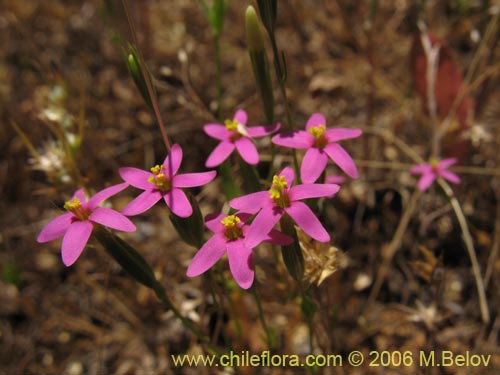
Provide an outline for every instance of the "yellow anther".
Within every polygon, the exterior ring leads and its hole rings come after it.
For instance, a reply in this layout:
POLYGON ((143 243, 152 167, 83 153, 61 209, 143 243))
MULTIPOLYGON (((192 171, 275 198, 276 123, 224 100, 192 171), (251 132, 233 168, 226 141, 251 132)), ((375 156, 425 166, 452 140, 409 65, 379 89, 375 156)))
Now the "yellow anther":
POLYGON ((156 175, 159 175, 160 172, 164 170, 164 166, 163 165, 159 166, 161 165, 156 165, 149 170, 156 175))
POLYGON ((439 162, 437 158, 433 157, 432 156, 429 160, 429 164, 434 168, 438 167, 439 162))
POLYGON ((238 130, 238 125, 239 125, 238 121, 234 119, 232 120, 227 119, 224 123, 227 129, 227 130, 234 131, 238 130))
POLYGON ((74 213, 79 210, 82 206, 82 204, 79 198, 77 197, 72 198, 74 199, 65 202, 64 207, 66 210, 74 213))
POLYGON ((241 220, 238 216, 232 215, 230 215, 225 217, 221 220, 221 224, 227 228, 231 227, 235 227, 237 224, 241 222, 241 220))
POLYGON ((321 124, 310 128, 309 131, 309 133, 313 135, 315 138, 319 140, 322 136, 323 138, 326 129, 325 125, 321 124))
POLYGON ((238 216, 232 215, 228 215, 221 220, 221 224, 225 227, 225 234, 226 238, 231 239, 235 239, 243 237, 242 231, 240 227, 238 225, 241 221, 241 220, 238 216))
POLYGON ((288 188, 288 184, 284 176, 280 176, 274 175, 271 189, 269 190, 270 198, 275 201, 278 206, 284 208, 289 205, 288 195, 283 190, 288 188))
POLYGON ((154 166, 156 167, 151 168, 152 173, 156 174, 157 175, 148 177, 148 182, 149 182, 157 186, 160 190, 165 191, 167 191, 171 189, 171 182, 168 178, 164 173, 159 173, 164 170, 164 167, 154 166))

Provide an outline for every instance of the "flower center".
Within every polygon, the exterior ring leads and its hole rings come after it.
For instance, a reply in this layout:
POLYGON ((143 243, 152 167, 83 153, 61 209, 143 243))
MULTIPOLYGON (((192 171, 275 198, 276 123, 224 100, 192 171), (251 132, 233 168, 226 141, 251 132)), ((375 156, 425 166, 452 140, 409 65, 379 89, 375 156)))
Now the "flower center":
POLYGON ((433 157, 429 159, 429 163, 432 169, 433 173, 438 174, 439 170, 439 161, 435 158, 433 157))
POLYGON ((241 220, 240 218, 234 215, 228 215, 221 220, 221 224, 225 227, 225 231, 224 233, 227 239, 232 240, 243 237, 243 234, 241 228, 238 224, 242 221, 241 220))
POLYGON ((149 170, 155 175, 148 178, 148 182, 149 182, 157 186, 157 188, 163 192, 167 191, 171 189, 171 182, 170 180, 164 172, 165 169, 163 165, 157 165, 153 167, 149 170))
POLYGON ((243 136, 248 136, 245 126, 234 119, 232 120, 227 119, 224 123, 226 127, 226 129, 232 132, 231 138, 230 136, 231 141, 235 141, 243 136))
POLYGON ((82 204, 79 198, 75 196, 72 200, 66 201, 63 208, 72 213, 80 220, 87 220, 91 212, 87 209, 83 208, 82 204))
POLYGON ((270 197, 278 207, 285 208, 290 205, 288 194, 288 184, 284 176, 279 177, 276 175, 274 175, 272 185, 269 191, 270 197))
POLYGON ((315 137, 315 139, 314 146, 318 148, 324 148, 328 143, 328 141, 324 133, 325 133, 326 129, 325 125, 321 124, 320 125, 314 126, 309 129, 309 133, 315 137))

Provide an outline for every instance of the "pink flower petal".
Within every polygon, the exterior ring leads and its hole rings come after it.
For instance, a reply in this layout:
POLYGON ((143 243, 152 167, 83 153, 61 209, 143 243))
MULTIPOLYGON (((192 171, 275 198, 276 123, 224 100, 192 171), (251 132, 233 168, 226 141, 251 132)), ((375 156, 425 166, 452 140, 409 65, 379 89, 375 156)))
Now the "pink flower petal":
POLYGON ((235 146, 232 142, 222 141, 217 145, 207 159, 205 166, 208 168, 212 168, 217 166, 223 163, 235 149, 235 146))
POLYGON ((282 245, 280 246, 286 245, 290 245, 294 240, 293 238, 277 230, 274 229, 269 232, 268 237, 264 241, 269 242, 276 245, 282 245))
POLYGON ((243 137, 235 141, 235 145, 239 153, 245 162, 249 164, 254 165, 258 164, 259 160, 259 156, 256 148, 252 141, 245 137, 243 137))
POLYGON ((293 184, 295 176, 295 174, 293 168, 289 166, 287 166, 280 172, 279 176, 284 176, 286 181, 287 181, 289 187, 293 184))
POLYGON ((216 234, 207 241, 200 249, 196 254, 188 267, 187 272, 187 277, 194 277, 199 275, 205 272, 210 268, 223 256, 226 251, 226 241, 224 237, 220 234, 216 234))
POLYGON ((122 183, 120 184, 114 185, 104 189, 95 194, 92 198, 90 198, 87 204, 87 208, 91 210, 92 210, 97 207, 100 203, 114 195, 115 195, 128 187, 130 185, 127 183, 122 183))
POLYGON ((290 217, 295 221, 298 226, 304 230, 304 232, 314 239, 320 242, 327 242, 331 239, 329 235, 318 219, 311 210, 305 203, 296 201, 292 203, 289 207, 285 208, 285 210, 290 217))
POLYGON ((324 115, 320 113, 314 113, 314 114, 310 116, 306 124, 306 128, 307 132, 310 128, 320 125, 322 125, 326 126, 326 119, 324 115))
POLYGON ((250 225, 250 229, 246 235, 245 240, 248 247, 252 248, 267 238, 268 235, 275 225, 285 212, 283 210, 272 206, 266 206, 258 213, 253 221, 250 225))
POLYGON ((440 172, 440 176, 449 181, 455 184, 459 184, 461 180, 459 176, 451 171, 444 170, 440 172))
POLYGON ((252 258, 252 250, 246 246, 243 241, 239 240, 227 242, 227 251, 230 269, 235 280, 241 288, 246 289, 250 288, 253 283, 254 277, 254 272, 252 258))
POLYGON ((330 197, 339 192, 340 186, 335 184, 302 184, 294 186, 290 189, 289 195, 290 201, 296 201, 304 199, 326 197, 330 197))
POLYGON ((324 150, 327 154, 349 177, 354 178, 358 178, 358 172, 355 163, 351 157, 343 147, 335 143, 331 143, 325 146, 324 150))
POLYGON ((178 171, 182 162, 183 156, 182 148, 178 144, 174 144, 171 148, 170 153, 165 159, 163 164, 165 168, 166 175, 170 177, 176 175, 178 171))
POLYGON ((51 241, 58 238, 63 237, 73 220, 74 214, 68 212, 58 216, 45 225, 45 226, 39 234, 37 238, 37 242, 42 243, 51 241))
POLYGON ((325 134, 329 142, 336 142, 342 140, 356 138, 360 136, 361 136, 362 132, 360 129, 346 128, 332 128, 334 129, 329 129, 325 131, 325 134))
POLYGON ((249 136, 254 138, 266 136, 275 132, 280 129, 281 125, 281 124, 277 123, 277 124, 270 126, 257 126, 247 127, 246 129, 249 136))
POLYGON ((419 180, 418 185, 418 189, 422 191, 424 191, 435 181, 436 177, 434 174, 430 173, 428 174, 424 174, 419 180))
POLYGON ((270 204, 270 196, 268 191, 259 191, 261 192, 250 193, 250 194, 232 199, 229 203, 232 208, 246 212, 251 213, 255 213, 260 210, 264 206, 270 204))
POLYGON ((89 217, 89 221, 95 222, 108 227, 114 229, 126 232, 132 232, 136 230, 136 226, 134 225, 132 221, 122 214, 112 209, 105 207, 97 207, 91 214, 89 217))
POLYGON ((143 190, 147 190, 151 189, 154 185, 150 182, 148 180, 149 177, 154 176, 153 173, 139 169, 131 167, 125 167, 119 169, 119 173, 122 179, 132 186, 143 190))
POLYGON ((142 193, 133 200, 121 211, 124 215, 131 216, 137 215, 142 213, 148 210, 154 205, 162 198, 162 194, 157 190, 147 190, 142 193))
POLYGON ((301 178, 304 183, 313 183, 320 177, 321 173, 325 170, 328 160, 328 156, 321 150, 317 148, 313 147, 314 148, 309 148, 306 152, 301 165, 301 178))
POLYGON ((62 243, 61 251, 62 253, 62 259, 63 263, 67 266, 71 266, 78 258, 81 254, 84 248, 87 243, 93 229, 93 224, 88 221, 75 221, 70 225, 65 234, 62 243))
POLYGON ((235 114, 233 118, 235 120, 239 123, 243 125, 246 125, 247 121, 247 115, 246 111, 239 109, 235 114))
POLYGON ((456 164, 458 161, 458 159, 454 157, 450 158, 444 159, 439 162, 438 163, 438 168, 443 169, 450 167, 452 165, 456 164))
POLYGON ((216 233, 220 232, 224 230, 224 226, 221 224, 221 220, 227 215, 221 214, 207 214, 205 218, 205 226, 210 230, 215 233, 216 233))
POLYGON ((173 188, 163 196, 164 199, 167 205, 173 213, 177 216, 185 218, 191 216, 193 211, 192 207, 186 195, 182 190, 177 188, 173 188))
POLYGON ((172 183, 174 187, 183 188, 191 187, 202 186, 212 181, 216 176, 216 171, 210 171, 206 172, 196 173, 191 173, 181 174, 174 176, 173 183, 172 183))
POLYGON ((232 132, 229 131, 224 125, 218 124, 205 124, 203 128, 206 134, 213 138, 223 141, 225 140, 229 140, 229 138, 232 132))
POLYGON ((433 168, 432 167, 430 164, 419 164, 421 165, 416 165, 411 167, 410 169, 410 173, 415 174, 424 174, 431 173, 433 168))
POLYGON ((78 190, 74 193, 72 199, 77 198, 83 203, 81 204, 86 204, 87 200, 87 198, 86 196, 83 188, 82 188, 78 190))
POLYGON ((298 149, 307 149, 311 147, 314 143, 315 139, 313 135, 308 133, 304 131, 295 131, 291 132, 287 132, 277 135, 272 138, 273 143, 280 146, 298 149))
POLYGON ((326 177, 325 182, 329 184, 341 184, 345 182, 345 178, 344 176, 336 175, 331 175, 326 177))

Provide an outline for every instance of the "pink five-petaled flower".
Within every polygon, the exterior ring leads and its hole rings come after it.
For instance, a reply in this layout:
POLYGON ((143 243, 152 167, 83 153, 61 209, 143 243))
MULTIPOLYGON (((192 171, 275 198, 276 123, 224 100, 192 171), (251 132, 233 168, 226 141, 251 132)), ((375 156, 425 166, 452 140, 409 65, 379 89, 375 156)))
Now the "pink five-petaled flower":
POLYGON ((192 215, 193 210, 188 198, 181 188, 195 187, 207 184, 215 178, 216 172, 213 171, 198 173, 177 174, 181 164, 183 156, 182 149, 178 144, 174 144, 171 148, 170 153, 165 159, 163 165, 157 165, 151 168, 150 172, 131 167, 119 168, 119 175, 129 184, 144 191, 127 205, 121 212, 128 216, 132 216, 140 214, 146 211, 163 198, 167 205, 174 214, 180 217, 188 217, 192 215))
POLYGON ((429 163, 425 163, 411 167, 410 172, 413 174, 420 174, 423 176, 419 179, 418 186, 418 190, 425 191, 439 176, 455 184, 460 183, 460 177, 447 169, 449 167, 457 162, 457 158, 449 158, 438 161, 435 159, 431 159, 429 163))
POLYGON ((37 237, 37 241, 41 243, 48 242, 63 237, 61 249, 63 263, 67 266, 71 266, 78 258, 82 252, 91 234, 95 223, 100 224, 118 230, 128 232, 132 232, 136 230, 135 225, 126 217, 122 214, 116 211, 106 207, 97 207, 101 202, 123 190, 129 185, 125 183, 121 183, 104 189, 97 193, 87 201, 83 189, 79 189, 70 200, 65 203, 64 208, 68 211, 49 222, 42 230, 37 237))
POLYGON ((307 149, 301 165, 301 178, 304 183, 314 183, 325 169, 328 161, 328 157, 335 163, 348 175, 352 178, 358 178, 358 172, 353 160, 344 148, 337 143, 337 141, 359 137, 363 132, 358 129, 341 128, 329 129, 326 128, 326 121, 325 116, 319 113, 315 113, 308 119, 305 131, 284 132, 273 137, 272 142, 281 146, 299 149, 307 149))
POLYGON ((331 238, 318 219, 307 205, 300 201, 303 199, 325 197, 330 197, 337 193, 341 186, 334 184, 304 184, 291 186, 295 176, 292 168, 286 166, 280 174, 273 177, 272 185, 270 190, 253 193, 241 197, 235 198, 230 201, 230 206, 241 211, 252 213, 258 213, 251 225, 248 235, 250 237, 268 233, 280 219, 284 214, 288 214, 295 222, 306 233, 314 239, 321 242, 328 242, 331 238))
POLYGON ((264 241, 279 245, 288 245, 293 241, 292 238, 276 230, 271 230, 268 234, 253 236, 248 236, 249 226, 244 223, 253 215, 244 213, 236 213, 238 214, 225 216, 221 214, 217 216, 208 218, 205 224, 209 229, 215 233, 200 249, 192 260, 188 268, 187 273, 188 277, 194 277, 203 273, 213 266, 225 253, 227 253, 231 272, 234 278, 240 287, 247 290, 252 284, 254 279, 254 271, 252 257, 252 249, 264 241))
POLYGON ((208 124, 204 125, 204 131, 211 137, 221 141, 215 148, 209 156, 205 164, 207 168, 215 167, 223 163, 236 148, 244 161, 249 164, 254 165, 258 164, 259 158, 257 150, 252 140, 255 137, 262 137, 270 134, 276 131, 280 128, 280 123, 273 126, 257 126, 247 127, 247 113, 243 110, 237 110, 232 120, 226 120, 224 125, 220 124, 208 124))

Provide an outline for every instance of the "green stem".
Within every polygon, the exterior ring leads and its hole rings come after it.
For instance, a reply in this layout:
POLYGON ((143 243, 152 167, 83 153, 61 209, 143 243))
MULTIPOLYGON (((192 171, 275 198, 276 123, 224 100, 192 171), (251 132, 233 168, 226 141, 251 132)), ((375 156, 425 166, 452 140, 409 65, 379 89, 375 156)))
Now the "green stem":
POLYGON ((261 300, 256 288, 255 283, 254 283, 251 288, 250 290, 253 296, 257 306, 258 310, 259 319, 263 327, 266 334, 268 348, 271 352, 274 349, 275 345, 274 341, 273 336, 267 324, 263 310, 261 300))
POLYGON ((215 63, 216 85, 216 118, 221 120, 222 112, 222 71, 220 43, 220 39, 219 36, 214 36, 214 53, 215 63))
POLYGON ((201 332, 193 323, 193 322, 186 318, 181 313, 176 307, 170 300, 161 284, 158 281, 154 286, 153 290, 159 299, 164 303, 168 310, 171 310, 177 318, 181 321, 183 325, 187 328, 197 337, 199 341, 206 345, 212 352, 218 356, 222 353, 212 344, 208 337, 201 332))

